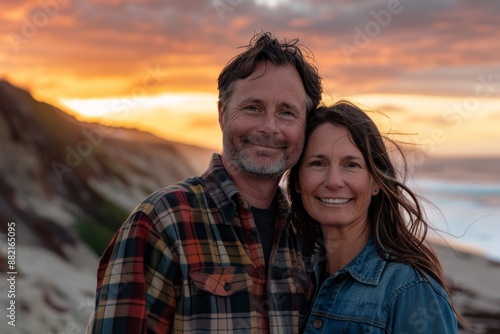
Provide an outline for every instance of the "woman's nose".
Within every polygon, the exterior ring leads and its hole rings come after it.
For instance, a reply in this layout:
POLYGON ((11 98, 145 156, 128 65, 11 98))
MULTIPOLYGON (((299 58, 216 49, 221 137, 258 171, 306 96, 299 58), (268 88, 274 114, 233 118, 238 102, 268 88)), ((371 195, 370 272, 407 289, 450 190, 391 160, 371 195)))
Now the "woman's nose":
POLYGON ((333 167, 330 167, 326 175, 325 181, 325 185, 329 188, 333 189, 343 187, 344 183, 342 175, 339 170, 336 166, 331 166, 333 167))

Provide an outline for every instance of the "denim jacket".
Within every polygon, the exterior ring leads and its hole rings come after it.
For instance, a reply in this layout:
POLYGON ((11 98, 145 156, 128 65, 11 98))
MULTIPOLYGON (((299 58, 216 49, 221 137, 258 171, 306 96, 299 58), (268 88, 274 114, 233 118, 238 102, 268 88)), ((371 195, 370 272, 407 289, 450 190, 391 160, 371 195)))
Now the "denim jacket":
POLYGON ((423 275, 410 265, 385 259, 378 255, 373 237, 364 248, 351 262, 321 283, 326 258, 324 249, 314 255, 313 263, 313 269, 315 273, 317 286, 316 297, 305 327, 305 333, 389 333, 402 334, 411 333, 440 334, 457 333, 457 322, 448 297, 442 286, 433 279, 423 275))

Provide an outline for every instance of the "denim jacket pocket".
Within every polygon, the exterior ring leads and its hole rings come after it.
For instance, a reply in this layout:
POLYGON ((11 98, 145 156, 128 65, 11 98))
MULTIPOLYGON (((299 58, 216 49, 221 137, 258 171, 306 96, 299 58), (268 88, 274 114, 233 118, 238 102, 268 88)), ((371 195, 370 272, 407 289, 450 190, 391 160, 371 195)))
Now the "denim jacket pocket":
POLYGON ((244 269, 239 267, 205 267, 198 270, 191 271, 189 275, 193 284, 197 290, 206 292, 210 294, 223 297, 227 297, 239 292, 246 291, 251 288, 251 279, 244 269))

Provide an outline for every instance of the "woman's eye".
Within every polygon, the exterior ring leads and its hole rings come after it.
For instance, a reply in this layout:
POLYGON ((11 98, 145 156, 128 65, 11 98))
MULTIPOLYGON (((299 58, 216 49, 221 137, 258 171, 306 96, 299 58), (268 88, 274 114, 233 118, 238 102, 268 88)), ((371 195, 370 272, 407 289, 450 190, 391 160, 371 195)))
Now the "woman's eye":
POLYGON ((321 161, 313 161, 309 163, 309 166, 318 167, 318 166, 322 166, 325 164, 321 161))
POLYGON ((358 168, 362 167, 357 163, 353 162, 348 162, 346 165, 346 167, 351 168, 358 168))

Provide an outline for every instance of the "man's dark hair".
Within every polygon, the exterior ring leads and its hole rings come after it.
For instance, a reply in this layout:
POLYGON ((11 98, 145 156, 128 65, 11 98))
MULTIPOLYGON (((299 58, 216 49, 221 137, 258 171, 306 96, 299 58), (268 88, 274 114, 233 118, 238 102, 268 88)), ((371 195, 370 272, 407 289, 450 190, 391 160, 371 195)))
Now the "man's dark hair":
POLYGON ((300 76, 306 92, 307 98, 307 114, 317 107, 321 99, 322 90, 321 79, 316 68, 311 61, 313 58, 309 54, 309 50, 298 44, 298 38, 289 42, 285 40, 281 41, 272 37, 271 33, 266 32, 254 35, 245 51, 231 59, 220 74, 218 79, 219 101, 225 109, 231 96, 236 80, 245 78, 252 74, 258 64, 263 61, 268 61, 273 64, 278 66, 290 64, 295 67, 300 76))

